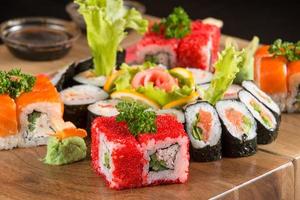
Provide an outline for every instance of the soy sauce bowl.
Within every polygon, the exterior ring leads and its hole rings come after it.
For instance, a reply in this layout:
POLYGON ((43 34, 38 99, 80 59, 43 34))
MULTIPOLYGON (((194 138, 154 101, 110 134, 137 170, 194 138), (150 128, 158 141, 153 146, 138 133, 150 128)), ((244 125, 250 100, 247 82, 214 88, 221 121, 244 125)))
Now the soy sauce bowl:
POLYGON ((53 60, 58 59, 66 55, 70 50, 75 40, 79 38, 80 34, 79 28, 73 23, 66 21, 58 19, 53 18, 37 17, 31 17, 29 18, 22 18, 10 20, 5 22, 0 25, 0 35, 2 40, 12 54, 19 58, 29 60, 36 61, 40 61, 53 60))

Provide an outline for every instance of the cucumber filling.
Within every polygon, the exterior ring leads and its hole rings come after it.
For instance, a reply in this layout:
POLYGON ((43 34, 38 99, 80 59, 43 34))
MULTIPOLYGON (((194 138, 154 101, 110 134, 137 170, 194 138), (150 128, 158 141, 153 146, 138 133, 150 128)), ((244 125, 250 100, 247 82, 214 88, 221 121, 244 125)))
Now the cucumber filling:
POLYGON ((167 170, 174 170, 175 166, 175 162, 176 156, 179 150, 179 145, 176 143, 166 148, 160 149, 157 150, 154 154, 150 155, 149 171, 153 171, 157 172, 167 170))
POLYGON ((158 52, 160 53, 152 54, 148 54, 146 55, 144 60, 147 62, 147 61, 153 63, 158 64, 162 64, 166 66, 170 66, 171 65, 171 61, 169 60, 170 54, 166 52, 158 52))
POLYGON ((260 106, 254 102, 252 103, 251 103, 255 111, 258 112, 262 119, 264 124, 268 127, 271 127, 272 126, 270 120, 267 116, 262 110, 260 106))
POLYGON ((103 164, 106 168, 110 169, 110 157, 109 152, 105 152, 104 155, 104 160, 103 164))
POLYGON ((199 118, 199 114, 196 114, 196 118, 192 125, 192 135, 194 138, 195 139, 200 141, 203 140, 203 133, 202 129, 198 126, 197 125, 200 120, 199 118))
POLYGON ((41 138, 46 137, 46 136, 55 132, 53 128, 52 129, 51 124, 47 114, 45 113, 40 112, 36 111, 34 111, 28 115, 27 118, 28 123, 25 138, 27 138, 29 140, 36 138, 41 138))

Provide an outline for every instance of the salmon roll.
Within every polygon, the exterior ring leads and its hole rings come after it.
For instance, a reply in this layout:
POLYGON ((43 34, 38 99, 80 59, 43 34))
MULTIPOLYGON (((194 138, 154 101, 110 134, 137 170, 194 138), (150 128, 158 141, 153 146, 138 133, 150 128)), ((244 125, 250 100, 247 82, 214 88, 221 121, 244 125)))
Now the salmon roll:
POLYGON ((263 52, 256 58, 255 71, 256 75, 255 76, 255 81, 259 88, 271 96, 279 105, 281 110, 284 111, 286 110, 286 99, 288 91, 287 84, 287 60, 283 57, 274 57, 266 52, 268 48, 263 46, 263 52))
POLYGON ((52 119, 61 119, 63 115, 63 105, 60 99, 59 93, 46 76, 37 76, 35 84, 31 92, 22 93, 16 100, 18 121, 19 121, 20 132, 21 138, 18 146, 23 147, 28 147, 41 145, 45 145, 49 136, 55 133, 55 132, 52 126, 52 119))
POLYGON ((257 145, 257 125, 255 119, 244 104, 236 100, 222 100, 216 103, 216 109, 222 122, 222 143, 223 155, 229 157, 243 157, 252 155, 256 153, 257 145))
POLYGON ((257 124, 257 143, 260 144, 268 144, 272 142, 277 138, 279 125, 280 125, 280 120, 277 118, 275 116, 269 109, 260 102, 252 95, 248 92, 244 90, 243 90, 239 92, 239 97, 240 101, 244 103, 256 120, 257 124))
POLYGON ((16 147, 19 141, 20 137, 18 131, 17 113, 16 109, 16 105, 13 99, 11 98, 7 95, 0 95, 0 99, 1 105, 6 105, 4 106, 0 106, 0 150, 8 150, 13 148, 16 147))
POLYGON ((258 86, 252 81, 243 81, 242 83, 242 87, 249 92, 254 96, 263 104, 273 112, 278 119, 279 120, 280 120, 281 112, 279 105, 268 95, 265 92, 258 88, 258 86))
POLYGON ((296 112, 300 112, 300 60, 296 61, 289 63, 288 68, 288 84, 289 94, 287 100, 287 110, 289 113, 296 112))
POLYGON ((207 102, 199 101, 199 102, 187 106, 185 110, 186 126, 186 130, 189 136, 191 143, 191 155, 192 159, 196 161, 201 162, 213 161, 221 159, 222 155, 221 136, 222 130, 220 121, 217 113, 215 109, 212 105, 207 102))

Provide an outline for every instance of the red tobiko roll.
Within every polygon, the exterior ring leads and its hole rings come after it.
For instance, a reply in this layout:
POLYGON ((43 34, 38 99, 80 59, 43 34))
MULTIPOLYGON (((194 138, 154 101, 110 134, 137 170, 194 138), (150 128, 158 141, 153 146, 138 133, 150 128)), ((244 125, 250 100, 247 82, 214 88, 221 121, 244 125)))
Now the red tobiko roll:
POLYGON ((179 46, 177 51, 178 65, 182 67, 190 67, 197 68, 208 71, 210 69, 212 58, 212 44, 210 36, 206 34, 198 33, 196 34, 191 34, 187 36, 180 41, 179 46))
POLYGON ((174 183, 182 183, 186 182, 188 177, 189 157, 189 141, 187 135, 184 130, 182 125, 172 116, 165 115, 156 117, 156 125, 157 129, 156 133, 143 133, 135 137, 130 133, 126 123, 116 122, 115 117, 110 117, 106 118, 102 117, 95 119, 92 126, 92 159, 93 167, 97 173, 103 176, 110 188, 121 189, 161 184, 174 183))
POLYGON ((203 23, 202 22, 201 20, 197 20, 192 22, 192 34, 205 34, 210 36, 212 41, 212 64, 216 61, 218 57, 218 53, 220 45, 221 32, 220 28, 215 25, 211 24, 207 24, 203 23))
POLYGON ((140 147, 138 143, 134 137, 129 132, 126 124, 117 122, 114 117, 110 117, 106 118, 100 117, 95 119, 92 126, 92 148, 91 152, 92 160, 92 165, 96 172, 104 177, 109 187, 115 189, 133 188, 142 186, 142 172, 145 161, 141 152, 140 147))

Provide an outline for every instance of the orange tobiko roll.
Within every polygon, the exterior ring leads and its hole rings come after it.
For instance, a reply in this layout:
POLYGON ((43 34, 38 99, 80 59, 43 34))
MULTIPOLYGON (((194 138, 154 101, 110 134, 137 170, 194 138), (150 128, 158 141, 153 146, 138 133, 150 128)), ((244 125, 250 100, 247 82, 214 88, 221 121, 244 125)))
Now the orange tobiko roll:
POLYGON ((299 112, 300 110, 300 87, 299 89, 300 83, 300 60, 296 61, 294 61, 289 63, 288 66, 288 72, 287 79, 289 94, 287 100, 287 111, 290 112, 299 112))

